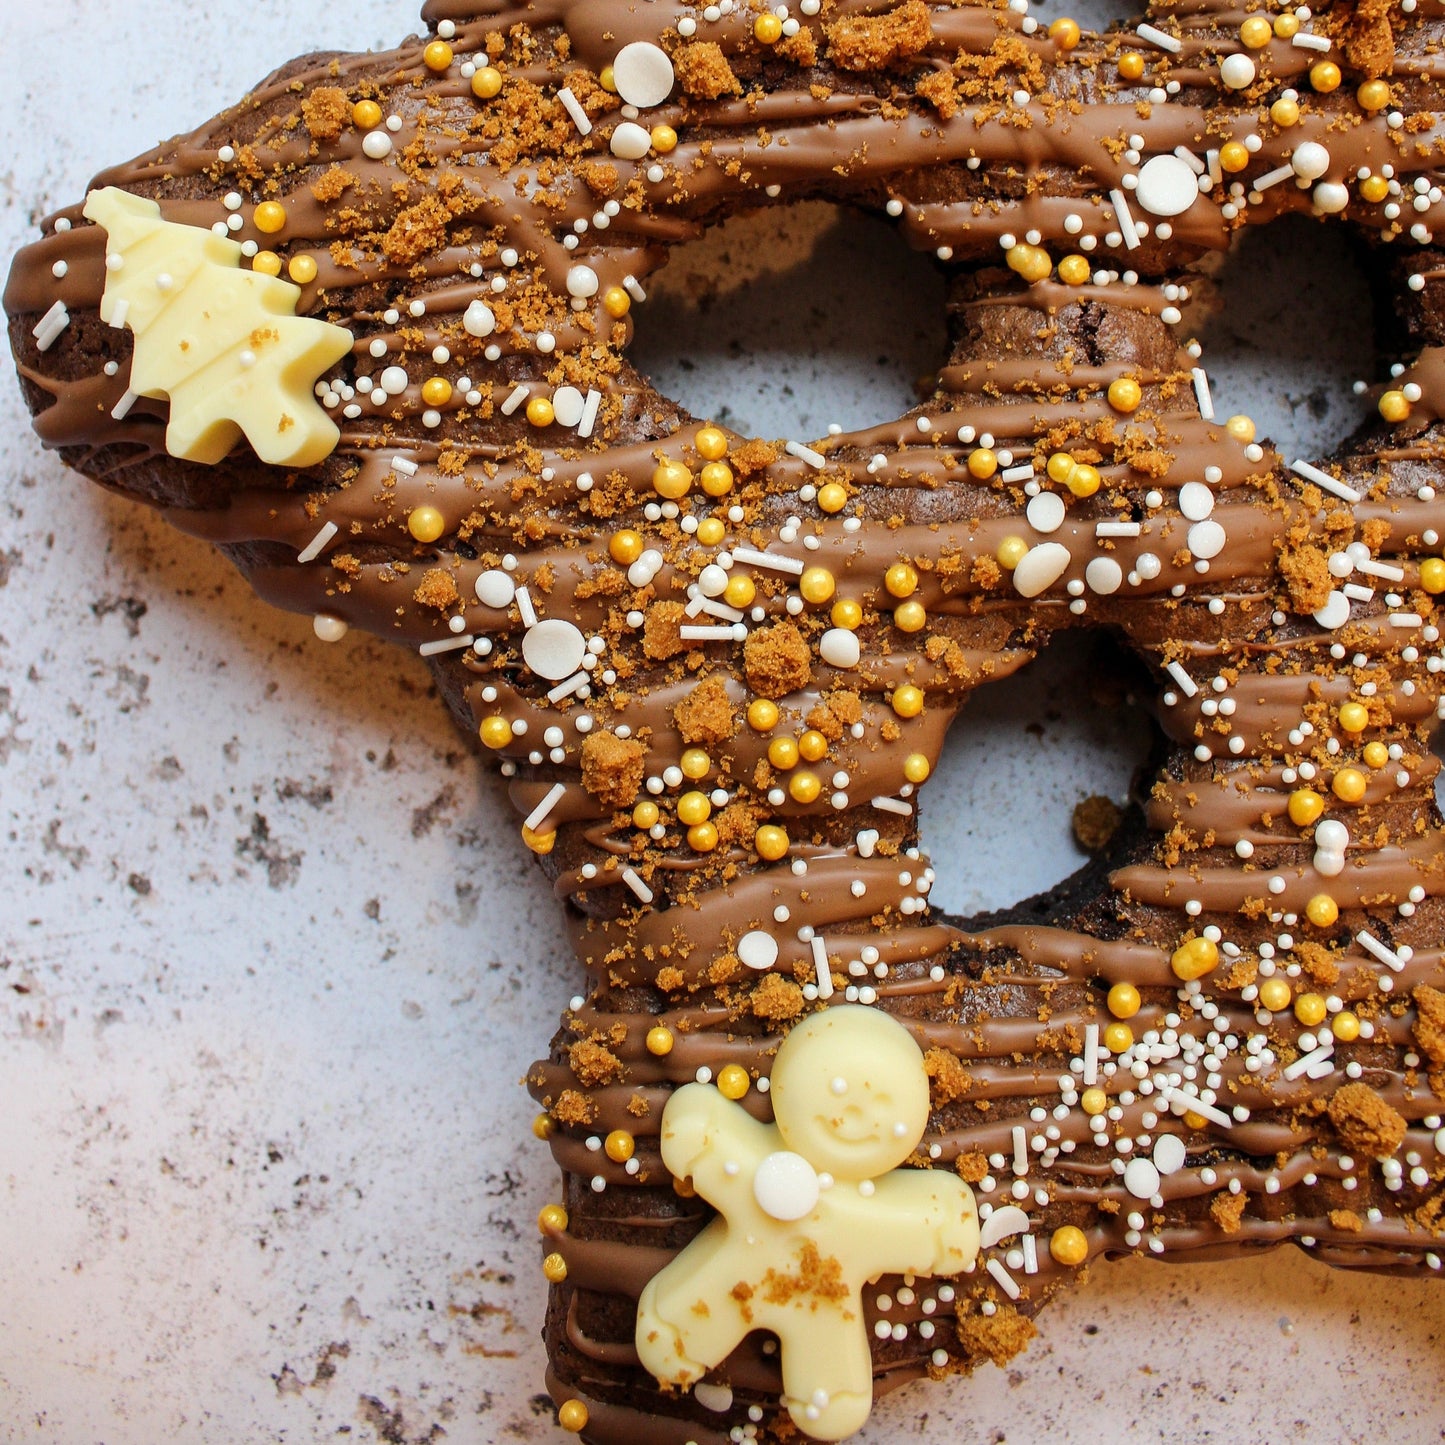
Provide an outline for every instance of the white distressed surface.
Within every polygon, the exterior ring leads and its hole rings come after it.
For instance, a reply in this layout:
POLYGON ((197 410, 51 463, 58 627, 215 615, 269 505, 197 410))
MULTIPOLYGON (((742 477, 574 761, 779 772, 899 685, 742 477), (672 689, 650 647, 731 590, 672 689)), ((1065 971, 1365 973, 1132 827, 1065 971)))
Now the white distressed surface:
MULTIPOLYGON (((66 472, 33 443, 13 382, 0 392, 0 1092, 0 1440, 70 1445, 319 1440, 496 1442, 563 1438, 540 1407, 542 1291, 532 1219, 556 1186, 519 1080, 574 986, 548 890, 513 839, 516 821, 446 718, 419 663, 356 635, 332 649, 314 642, 308 621, 266 610, 210 551, 66 472)), ((1246 1265, 1178 1269, 1135 1263, 1099 1269, 1089 1288, 1050 1310, 1028 1355, 947 1390, 910 1387, 878 1407, 869 1442, 1438 1440, 1445 1417, 1441 1293, 1421 1284, 1341 1278, 1289 1254, 1246 1265)), ((175 0, 30 0, 0 6, 0 52, 18 60, 0 127, 5 163, 0 249, 8 256, 46 209, 78 198, 91 172, 205 116, 295 52, 396 40, 414 21, 411 0, 215 0, 201 8, 175 0)), ((1040 700, 1038 734, 996 716, 950 757, 929 798, 961 831, 929 834, 942 857, 968 857, 961 902, 999 902, 1070 870, 1066 807, 1096 787, 1120 794, 1129 757, 1070 781, 1100 749, 1100 726, 1074 720, 1066 684, 1040 700)), ((767 394, 777 377, 820 416, 851 384, 838 368, 767 354, 762 375, 724 344, 720 361, 741 395, 767 394)), ((798 350, 818 350, 815 316, 803 315, 798 350)), ((866 257, 844 295, 870 284, 866 257)))

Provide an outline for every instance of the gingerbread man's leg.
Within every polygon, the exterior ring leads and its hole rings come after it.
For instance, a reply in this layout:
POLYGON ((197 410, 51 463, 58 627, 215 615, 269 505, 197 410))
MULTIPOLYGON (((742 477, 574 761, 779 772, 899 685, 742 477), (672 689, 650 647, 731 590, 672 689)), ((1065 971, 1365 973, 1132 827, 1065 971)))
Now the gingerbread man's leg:
POLYGON ((648 1282, 639 1300, 636 1345, 641 1362, 657 1379, 686 1388, 701 1379, 708 1369, 721 1362, 753 1327, 746 1302, 752 1286, 746 1261, 736 1241, 730 1241, 727 1223, 720 1218, 707 1227, 666 1269, 648 1282))
POLYGON ((791 1312, 793 1328, 780 1334, 784 1399, 793 1421, 811 1438, 838 1441, 862 1428, 871 1410, 873 1373, 870 1346, 856 1297, 843 1307, 791 1312))

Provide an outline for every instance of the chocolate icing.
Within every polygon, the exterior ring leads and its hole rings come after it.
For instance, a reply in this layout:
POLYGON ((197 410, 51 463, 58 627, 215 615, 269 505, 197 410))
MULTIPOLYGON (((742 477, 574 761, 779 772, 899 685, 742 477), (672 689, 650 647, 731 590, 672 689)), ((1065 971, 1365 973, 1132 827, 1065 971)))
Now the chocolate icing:
POLYGON ((321 398, 343 433, 319 467, 281 474, 239 448, 214 469, 167 458, 164 402, 138 401, 122 419, 130 336, 99 323, 105 242, 77 205, 16 258, 4 299, 36 430, 73 464, 224 547, 266 599, 432 652, 444 695, 472 726, 505 719, 500 751, 592 989, 529 1076, 564 1176, 549 1324, 553 1395, 586 1405, 588 1440, 725 1440, 745 1426, 767 1439, 776 1419, 776 1355, 751 1338, 718 1373, 734 1395, 725 1414, 658 1392, 629 1341, 635 1297, 708 1213, 672 1183, 657 1156, 657 1126, 669 1091, 729 1062, 762 1084, 787 1023, 819 995, 874 1002, 952 1058, 967 1082, 939 1093, 918 1164, 966 1169, 985 1209, 1018 1202, 1030 1215, 1036 1258, 991 1247, 1018 1297, 982 1269, 941 1287, 890 1280, 887 1340, 874 1341, 877 1388, 1003 1356, 1073 1269, 1056 1263, 1051 1231, 1074 1225, 1091 1254, 1210 1259, 1293 1242, 1334 1265, 1391 1272, 1439 1271, 1444 1050, 1429 1000, 1445 985, 1437 764, 1445 276, 1431 228, 1442 219, 1437 111, 1445 8, 1324 5, 1296 36, 1248 49, 1239 28, 1253 15, 1217 0, 1155 5, 1150 32, 1054 38, 1019 8, 905 5, 913 38, 858 68, 845 60, 837 26, 883 8, 857 0, 798 15, 776 49, 755 40, 751 11, 718 14, 658 0, 429 0, 422 17, 456 54, 439 73, 419 40, 363 56, 310 56, 278 71, 238 107, 96 180, 156 198, 166 217, 317 262, 298 310, 350 328, 354 349, 321 398), (824 196, 891 216, 948 273, 951 352, 927 403, 906 416, 786 452, 725 436, 737 486, 716 500, 696 485, 675 503, 653 490, 658 460, 685 461, 696 473, 700 423, 657 394, 627 364, 634 303, 671 246, 738 207, 824 196), (956 708, 979 686, 1023 666, 1056 631, 1102 627, 1127 640, 1154 680, 1161 749, 1154 784, 1105 863, 1052 898, 965 925, 929 907, 906 768, 935 763, 956 708), (1197 353, 1180 345, 1177 308, 1190 262, 1284 211, 1343 214, 1371 247, 1386 300, 1413 359, 1392 383, 1408 416, 1368 427, 1319 476, 1203 411, 1197 353), (695 603, 686 623, 762 630, 789 618, 808 651, 778 698, 779 721, 756 731, 741 716, 759 689, 744 646, 698 637, 672 651, 669 603, 695 603), (630 41, 668 50, 679 80, 642 126, 678 137, 636 161, 608 150, 624 105, 596 77, 630 41), (521 655, 528 615, 475 600, 482 574, 506 572, 542 619, 566 619, 597 642, 578 690, 552 698, 521 655), (718 847, 701 850, 676 820, 686 739, 673 710, 716 677, 727 711, 701 790, 717 790, 718 847), (768 758, 769 741, 818 729, 827 745, 816 798, 800 802, 768 758), (1382 1158, 1365 1157, 1335 1095, 1361 1081, 1404 1132, 1382 1158), (1011 538, 1067 550, 1062 570, 1026 602, 995 557, 1011 538), (625 800, 582 771, 587 738, 640 742, 636 783, 625 800), (1163 156, 1204 174, 1198 199, 1166 218, 1149 207, 1144 163, 1163 156), (591 434, 502 406, 519 386, 556 401, 559 387, 596 398, 591 434), (1349 835, 1342 869, 1316 829, 1289 820, 1290 793, 1312 784, 1349 835), (313 98, 374 99, 395 124, 385 156, 313 98), (859 603, 861 661, 831 667, 818 651, 837 599, 859 603), (708 616, 702 570, 725 553, 757 598, 708 616), (1118 982, 1142 996, 1122 1056, 1094 1052, 1118 982), (1175 1133, 1188 1160, 1139 1196, 1124 1169, 1175 1133), (1270 981, 1325 1000, 1333 1031, 1260 1003, 1270 981), (905 632, 882 581, 906 560, 927 625, 905 632), (1092 495, 1073 496, 1045 475, 1059 451, 1094 465, 1102 479, 1092 495), (1182 984, 1170 957, 1183 940, 1212 933, 1218 967, 1182 984), (659 554, 657 568, 613 562, 608 542, 624 527, 659 554), (1033 488, 1064 499, 1064 522, 1036 533, 1023 514, 1033 488), (795 608, 798 565, 827 568, 835 597, 795 608), (1257 80, 1241 94, 1221 83, 1221 58, 1249 51, 1257 80), (764 969, 739 961, 744 933, 770 933, 777 958, 764 969), (787 829, 787 854, 767 862, 753 829, 769 820, 787 829), (502 94, 478 99, 463 65, 492 63, 502 94), (254 206, 280 200, 288 221, 278 237, 256 230, 254 206), (440 513, 442 534, 421 543, 407 528, 416 508, 440 513), (1083 1108, 1085 1073, 1109 1096, 1097 1131, 1083 1108), (1324 170, 1294 183, 1305 143, 1324 147, 1324 170), (43 349, 35 327, 58 301, 68 321, 43 349), (628 1165, 595 1146, 612 1130, 635 1141, 628 1165), (632 791, 661 809, 652 833, 631 818, 632 791), (1350 802, 1330 792, 1343 764, 1363 774, 1350 802), (462 323, 479 300, 497 323, 484 338, 462 323), (1139 382, 1141 405, 1121 411, 1110 382, 1139 382), (596 286, 573 303, 566 279, 585 264, 596 286), (1388 82, 1388 105, 1364 109, 1364 81, 1388 82), (893 689, 923 691, 917 716, 900 716, 893 689), (1080 285, 1053 268, 1066 253, 1087 262, 1080 285), (589 119, 586 136, 556 96, 563 85, 589 119), (1035 247, 1053 262, 1045 279, 1023 279, 1035 247), (1345 83, 1327 91, 1310 68, 1327 59, 1345 83), (1339 917, 1319 925, 1304 910, 1321 894, 1339 917), (1243 172, 1222 166, 1228 142, 1246 145, 1243 172), (452 383, 445 401, 423 398, 423 378, 452 383), (1340 707, 1359 704, 1365 730, 1344 730, 1340 707), (825 512, 819 489, 844 489, 841 510, 825 512))

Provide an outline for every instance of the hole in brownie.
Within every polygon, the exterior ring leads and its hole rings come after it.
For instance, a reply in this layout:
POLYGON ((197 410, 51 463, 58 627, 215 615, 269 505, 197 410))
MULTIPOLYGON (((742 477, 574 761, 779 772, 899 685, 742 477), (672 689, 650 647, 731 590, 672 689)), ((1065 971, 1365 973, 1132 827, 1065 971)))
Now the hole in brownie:
POLYGON ((944 278, 931 258, 907 248, 891 223, 825 202, 803 202, 733 217, 712 227, 700 240, 673 248, 667 265, 649 278, 647 303, 632 312, 637 330, 627 358, 663 392, 699 418, 713 420, 746 434, 806 441, 823 437, 832 423, 848 430, 891 420, 919 402, 918 380, 939 368, 947 354, 944 278))
POLYGON ((1121 814, 1139 784, 1156 736, 1151 718, 1130 698, 1144 678, 1141 668, 1110 635, 1100 631, 1064 631, 1030 664, 1010 677, 979 689, 965 704, 950 731, 938 766, 921 793, 920 825, 923 844, 938 875, 930 896, 934 905, 963 918, 1006 908, 1054 888, 1088 863, 1091 855, 1075 835, 1074 812, 1083 804, 1082 830, 1087 836, 1108 828, 1109 810, 1095 800, 1108 800, 1121 814))
POLYGON ((1211 276, 1196 284, 1180 335, 1195 334, 1204 350, 1200 361, 1208 375, 1218 418, 1242 412, 1255 419, 1260 437, 1272 440, 1286 459, 1316 459, 1332 455, 1368 414, 1372 402, 1351 389, 1356 380, 1376 380, 1375 314, 1366 254, 1345 226, 1323 224, 1301 215, 1288 215, 1264 227, 1248 228, 1211 276))

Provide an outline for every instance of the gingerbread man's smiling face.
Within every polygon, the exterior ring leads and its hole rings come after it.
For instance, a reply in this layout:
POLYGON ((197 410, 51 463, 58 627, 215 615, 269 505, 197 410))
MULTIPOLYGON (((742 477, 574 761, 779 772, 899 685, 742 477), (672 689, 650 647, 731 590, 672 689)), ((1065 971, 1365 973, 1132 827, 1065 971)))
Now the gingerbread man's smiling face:
POLYGON ((836 1026, 836 1016, 825 1011, 800 1026, 811 1034, 808 1050, 781 1049, 770 1082, 776 1125, 788 1148, 841 1182, 874 1178, 898 1167, 917 1146, 928 1118, 929 1100, 926 1077, 917 1065, 917 1049, 887 1016, 864 1016, 866 1047, 860 1048, 856 1028, 848 1032, 836 1026))

